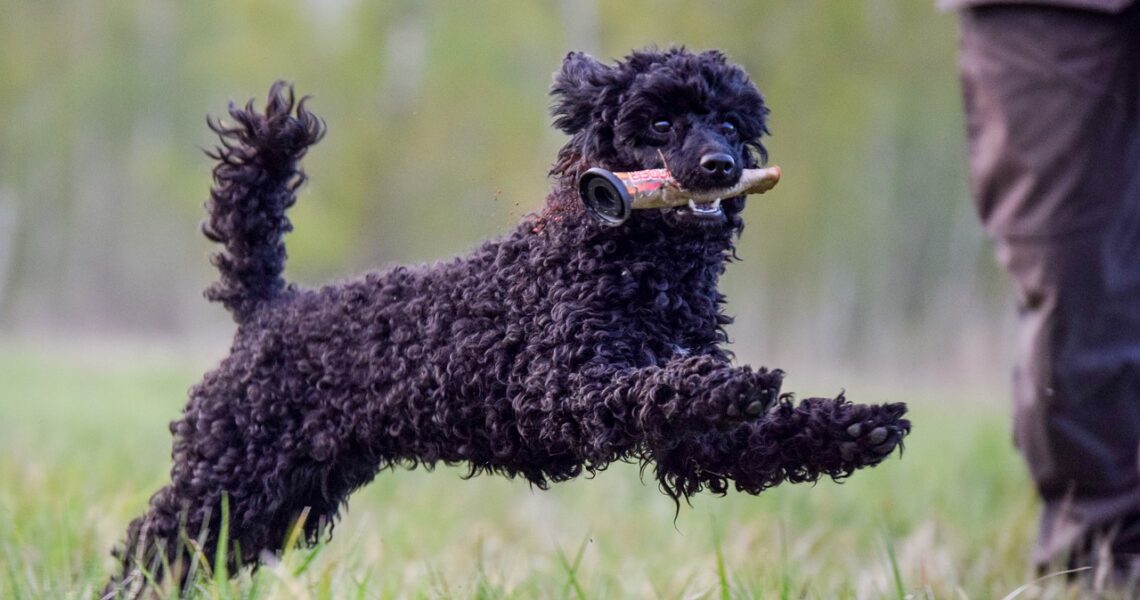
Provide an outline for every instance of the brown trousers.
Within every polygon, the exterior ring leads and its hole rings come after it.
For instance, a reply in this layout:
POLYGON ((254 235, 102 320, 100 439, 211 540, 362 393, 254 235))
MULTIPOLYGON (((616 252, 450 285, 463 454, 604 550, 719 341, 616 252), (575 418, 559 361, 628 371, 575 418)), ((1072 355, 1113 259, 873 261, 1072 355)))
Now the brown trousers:
POLYGON ((1018 360, 1014 372, 1014 435, 1045 505, 1034 560, 1041 565, 1087 549, 1094 537, 1108 533, 1116 558, 1140 557, 1140 187, 1140 6, 1139 2, 1119 15, 1031 5, 974 7, 961 11, 961 71, 969 143, 971 187, 980 217, 994 242, 999 260, 1013 280, 1019 314, 1018 360))

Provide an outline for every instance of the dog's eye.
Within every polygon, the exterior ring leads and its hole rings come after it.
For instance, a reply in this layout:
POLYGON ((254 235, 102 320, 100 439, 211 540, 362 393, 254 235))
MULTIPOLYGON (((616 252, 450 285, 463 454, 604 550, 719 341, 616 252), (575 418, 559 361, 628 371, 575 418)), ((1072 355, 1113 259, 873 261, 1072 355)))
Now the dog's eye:
POLYGON ((662 134, 667 133, 672 129, 672 122, 667 119, 658 119, 652 123, 651 127, 654 132, 662 134))
POLYGON ((736 135, 737 131, 736 127, 733 123, 729 121, 724 121, 720 126, 721 133, 727 137, 731 137, 736 135))

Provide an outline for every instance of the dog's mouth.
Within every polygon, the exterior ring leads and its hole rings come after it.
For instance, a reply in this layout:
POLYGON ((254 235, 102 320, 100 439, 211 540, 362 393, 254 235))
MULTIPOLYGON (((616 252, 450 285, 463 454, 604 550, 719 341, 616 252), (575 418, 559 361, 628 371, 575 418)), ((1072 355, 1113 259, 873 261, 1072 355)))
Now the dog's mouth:
POLYGON ((712 201, 699 203, 691 199, 688 202, 687 206, 674 207, 673 210, 683 213, 689 213, 698 218, 724 218, 724 211, 722 207, 722 198, 717 198, 712 201))
POLYGON ((703 228, 718 228, 735 219, 735 215, 743 208, 744 197, 749 194, 763 193, 774 187, 780 176, 780 171, 778 167, 766 169, 747 169, 731 186, 712 186, 699 182, 692 182, 686 185, 678 182, 679 186, 690 198, 685 203, 662 209, 670 221, 680 225, 694 225, 703 228))
POLYGON ((690 200, 687 204, 670 208, 661 209, 666 220, 676 226, 705 229, 716 229, 725 226, 729 220, 729 213, 726 209, 733 211, 737 197, 729 198, 716 198, 711 201, 701 202, 690 200))

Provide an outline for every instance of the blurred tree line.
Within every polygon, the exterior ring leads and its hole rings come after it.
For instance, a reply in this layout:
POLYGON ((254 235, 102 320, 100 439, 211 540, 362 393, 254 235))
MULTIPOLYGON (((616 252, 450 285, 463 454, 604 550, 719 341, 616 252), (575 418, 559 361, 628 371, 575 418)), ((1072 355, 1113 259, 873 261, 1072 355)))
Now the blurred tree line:
POLYGON ((565 52, 581 48, 607 61, 646 45, 720 48, 749 70, 771 106, 770 162, 783 166, 785 179, 773 193, 750 201, 740 255, 724 282, 739 322, 731 330, 743 359, 778 363, 804 359, 855 366, 931 367, 950 373, 984 370, 1003 357, 1010 317, 1005 288, 974 217, 965 186, 963 130, 955 62, 956 22, 924 0, 683 2, 679 0, 482 2, 326 0, 255 0, 237 3, 148 0, 0 0, 0 334, 192 336, 227 330, 226 314, 202 300, 200 291, 215 277, 205 258, 211 247, 196 231, 209 184, 210 163, 200 150, 214 145, 203 115, 222 113, 228 100, 262 99, 273 79, 291 79, 329 125, 329 136, 305 160, 311 179, 292 215, 298 230, 288 237, 290 279, 313 283, 396 262, 429 261, 461 252, 539 208, 548 185, 545 174, 564 137, 549 126, 547 87, 565 52))

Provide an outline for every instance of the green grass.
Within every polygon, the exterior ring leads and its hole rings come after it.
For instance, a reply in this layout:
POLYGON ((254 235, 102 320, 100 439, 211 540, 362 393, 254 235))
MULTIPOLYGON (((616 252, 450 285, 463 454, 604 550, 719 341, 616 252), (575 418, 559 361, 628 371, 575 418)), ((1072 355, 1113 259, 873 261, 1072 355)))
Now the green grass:
MULTIPOLYGON (((458 470, 385 472, 355 496, 332 541, 315 549, 296 549, 251 576, 247 571, 232 581, 205 578, 199 589, 202 598, 628 598, 1002 598, 1032 580, 1026 565, 1038 510, 1020 460, 1010 445, 1005 401, 1001 394, 951 404, 947 397, 918 397, 897 388, 874 397, 875 401, 912 400, 914 428, 903 457, 857 474, 844 485, 785 486, 758 496, 698 497, 674 518, 674 505, 631 465, 618 465, 590 480, 582 478, 541 493, 522 482, 489 477, 461 481, 458 470)), ((168 422, 175 416, 198 373, 186 364, 137 352, 93 359, 0 348, 0 598, 91 598, 113 566, 108 551, 167 476, 169 450, 168 422)), ((1021 591, 1017 597, 1077 597, 1056 579, 1021 591)), ((868 400, 871 393, 850 387, 849 397, 868 400)))

